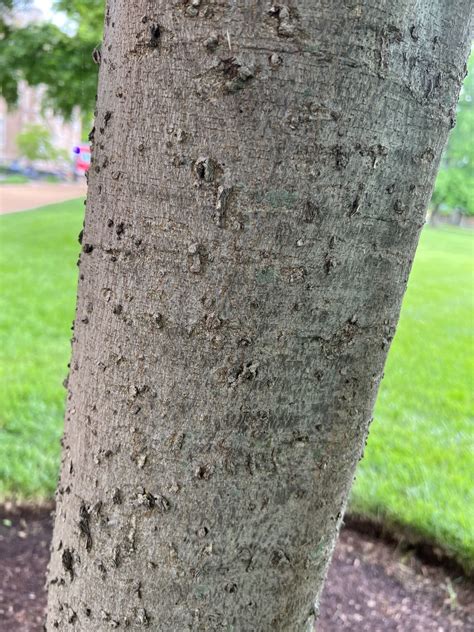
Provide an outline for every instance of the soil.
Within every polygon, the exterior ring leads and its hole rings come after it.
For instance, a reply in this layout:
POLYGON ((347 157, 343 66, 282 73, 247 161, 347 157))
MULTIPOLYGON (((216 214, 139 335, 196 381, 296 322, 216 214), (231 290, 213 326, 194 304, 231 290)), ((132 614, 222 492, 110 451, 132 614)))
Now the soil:
MULTIPOLYGON (((342 532, 335 553, 323 596, 318 632, 429 632, 474 631, 474 585, 467 579, 442 567, 422 562, 412 551, 381 541, 372 535, 362 533, 346 527, 342 532)), ((0 632, 41 632, 45 606, 44 577, 48 558, 52 524, 50 509, 0 509, 0 632)))
POLYGON ((15 212, 32 209, 46 205, 86 196, 87 188, 85 181, 80 183, 46 183, 8 184, 0 185, 0 214, 15 212))

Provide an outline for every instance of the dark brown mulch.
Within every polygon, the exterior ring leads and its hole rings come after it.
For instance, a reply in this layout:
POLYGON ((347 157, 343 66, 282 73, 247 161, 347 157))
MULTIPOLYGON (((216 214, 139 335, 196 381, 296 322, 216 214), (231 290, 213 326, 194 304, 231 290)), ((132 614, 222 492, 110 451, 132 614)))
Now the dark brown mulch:
POLYGON ((348 529, 344 529, 335 552, 322 600, 319 632, 370 632, 449 632, 474 630, 474 584, 456 573, 449 573, 442 567, 422 562, 412 551, 388 544, 372 536, 348 529))
POLYGON ((5 512, 0 509, 0 632, 39 632, 42 628, 45 604, 44 577, 49 554, 49 545, 51 537, 51 511, 26 511, 22 513, 5 512))
MULTIPOLYGON (((421 562, 413 553, 382 542, 371 536, 346 528, 342 532, 335 554, 322 600, 318 632, 444 632, 474 630, 474 586, 467 580, 442 568, 421 562)), ((50 512, 46 510, 27 510, 10 512, 0 509, 0 632, 41 632, 45 605, 44 576, 48 557, 51 532, 50 512)))

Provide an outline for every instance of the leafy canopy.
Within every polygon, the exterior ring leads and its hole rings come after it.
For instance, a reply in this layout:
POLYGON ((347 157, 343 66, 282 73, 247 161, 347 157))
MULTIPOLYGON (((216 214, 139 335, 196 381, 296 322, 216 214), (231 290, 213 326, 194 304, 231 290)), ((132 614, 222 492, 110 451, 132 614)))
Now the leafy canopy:
POLYGON ((53 146, 49 130, 44 126, 37 124, 30 124, 25 126, 22 130, 16 137, 16 143, 21 156, 31 161, 54 159, 56 156, 56 152, 53 146))
POLYGON ((443 157, 432 200, 433 204, 442 210, 449 212, 457 208, 470 215, 474 215, 474 79, 474 54, 472 54, 468 64, 468 74, 465 80, 458 105, 457 116, 457 124, 450 136, 446 150, 443 157))
POLYGON ((104 0, 56 0, 55 8, 64 12, 69 20, 68 33, 49 22, 32 23, 25 26, 17 26, 12 18, 12 9, 20 9, 26 3, 18 0, 0 0, 0 40, 2 44, 0 48, 0 93, 10 105, 16 104, 18 97, 18 84, 21 79, 33 86, 43 84, 47 86, 45 98, 46 104, 67 118, 71 116, 74 106, 78 105, 83 112, 90 112, 94 108, 97 79, 97 68, 92 59, 92 50, 100 44, 102 37, 104 0))

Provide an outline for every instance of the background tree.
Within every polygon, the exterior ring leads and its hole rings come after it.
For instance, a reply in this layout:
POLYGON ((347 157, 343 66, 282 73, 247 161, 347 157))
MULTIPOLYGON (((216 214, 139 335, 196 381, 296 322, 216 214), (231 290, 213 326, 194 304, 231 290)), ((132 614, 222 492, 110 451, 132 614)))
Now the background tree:
POLYGON ((59 155, 53 145, 51 139, 51 134, 47 128, 38 124, 30 124, 25 126, 21 132, 16 136, 16 143, 21 156, 32 162, 38 160, 52 160, 59 155))
POLYGON ((435 209, 450 212, 457 209, 468 215, 474 215, 474 74, 474 56, 471 56, 468 66, 469 71, 462 89, 457 110, 457 124, 450 135, 447 147, 444 153, 432 200, 435 209))
POLYGON ((49 22, 33 23, 23 27, 17 26, 12 18, 11 9, 19 6, 13 0, 1 0, 3 4, 2 19, 0 19, 0 38, 2 42, 0 49, 0 93, 11 106, 17 102, 19 81, 24 80, 31 86, 43 84, 47 87, 45 96, 46 104, 67 117, 71 115, 74 107, 79 105, 84 115, 90 114, 94 107, 97 83, 97 66, 94 62, 92 52, 100 43, 102 35, 104 2, 100 0, 58 0, 55 5, 58 10, 64 11, 70 20, 68 32, 49 22))
POLYGON ((88 198, 79 275, 80 279, 49 584, 48 631, 108 629, 297 631, 314 625, 315 609, 357 462, 361 456, 373 406, 444 143, 450 128, 468 53, 472 13, 471 0, 318 3, 302 0, 295 6, 245 2, 134 2, 115 0, 107 4, 88 198))

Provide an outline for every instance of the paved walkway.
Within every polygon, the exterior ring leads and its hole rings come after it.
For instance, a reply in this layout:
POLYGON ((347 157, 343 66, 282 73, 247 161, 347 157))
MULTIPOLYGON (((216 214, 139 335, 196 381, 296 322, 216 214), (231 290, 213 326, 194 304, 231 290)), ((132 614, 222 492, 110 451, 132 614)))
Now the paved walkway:
POLYGON ((4 185, 0 184, 0 214, 22 211, 31 209, 80 197, 85 197, 87 189, 85 182, 71 184, 61 183, 57 184, 45 183, 17 184, 4 185))

